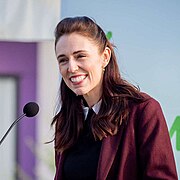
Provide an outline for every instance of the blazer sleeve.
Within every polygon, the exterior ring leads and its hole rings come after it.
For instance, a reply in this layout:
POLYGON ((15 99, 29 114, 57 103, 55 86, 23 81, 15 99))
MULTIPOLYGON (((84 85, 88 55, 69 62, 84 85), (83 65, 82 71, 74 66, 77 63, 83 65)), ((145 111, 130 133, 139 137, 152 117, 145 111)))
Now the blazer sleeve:
POLYGON ((140 120, 138 126, 138 154, 140 158, 140 168, 142 172, 141 171, 144 180, 153 179, 158 179, 177 180, 177 174, 171 143, 168 130, 162 110, 158 102, 151 98, 145 103, 142 103, 142 104, 139 110, 139 114, 138 115, 140 120))

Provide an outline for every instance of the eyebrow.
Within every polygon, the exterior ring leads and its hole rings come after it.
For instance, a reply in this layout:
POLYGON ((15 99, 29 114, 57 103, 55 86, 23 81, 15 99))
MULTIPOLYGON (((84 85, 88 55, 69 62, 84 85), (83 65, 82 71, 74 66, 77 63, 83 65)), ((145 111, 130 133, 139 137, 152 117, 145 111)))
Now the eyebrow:
MULTIPOLYGON (((83 53, 88 51, 84 50, 79 50, 74 52, 73 51, 73 55, 77 55, 76 54, 80 53, 84 52, 83 53)), ((62 57, 66 57, 66 55, 65 54, 61 54, 57 56, 57 60, 58 59, 62 57)))
POLYGON ((57 56, 57 60, 58 59, 62 57, 65 57, 65 55, 63 54, 61 54, 57 56))

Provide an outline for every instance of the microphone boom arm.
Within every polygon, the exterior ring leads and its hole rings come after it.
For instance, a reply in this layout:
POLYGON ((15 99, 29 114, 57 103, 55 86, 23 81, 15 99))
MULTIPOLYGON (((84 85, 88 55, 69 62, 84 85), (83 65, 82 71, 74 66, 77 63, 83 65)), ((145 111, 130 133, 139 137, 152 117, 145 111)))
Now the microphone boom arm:
POLYGON ((9 133, 11 129, 12 129, 14 125, 24 117, 27 115, 25 114, 23 114, 15 120, 11 125, 9 128, 0 141, 0 146, 4 140, 9 133))

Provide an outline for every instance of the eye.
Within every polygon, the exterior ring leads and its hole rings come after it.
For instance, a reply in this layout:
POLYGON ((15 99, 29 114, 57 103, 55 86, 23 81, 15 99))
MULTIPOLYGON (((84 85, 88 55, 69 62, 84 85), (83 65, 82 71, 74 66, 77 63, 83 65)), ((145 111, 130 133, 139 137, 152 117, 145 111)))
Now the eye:
POLYGON ((69 60, 66 58, 59 58, 58 61, 59 64, 64 64, 69 60))
POLYGON ((82 59, 86 57, 86 55, 82 54, 78 54, 77 57, 77 59, 82 59))

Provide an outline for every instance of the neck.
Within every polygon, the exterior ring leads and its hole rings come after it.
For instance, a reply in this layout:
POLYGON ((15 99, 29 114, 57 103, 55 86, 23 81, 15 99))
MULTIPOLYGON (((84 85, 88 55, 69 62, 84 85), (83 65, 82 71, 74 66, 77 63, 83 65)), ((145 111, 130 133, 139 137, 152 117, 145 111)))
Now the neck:
POLYGON ((83 96, 89 107, 90 108, 96 104, 101 98, 102 93, 98 93, 100 94, 92 94, 94 95, 87 94, 83 95, 83 96))

